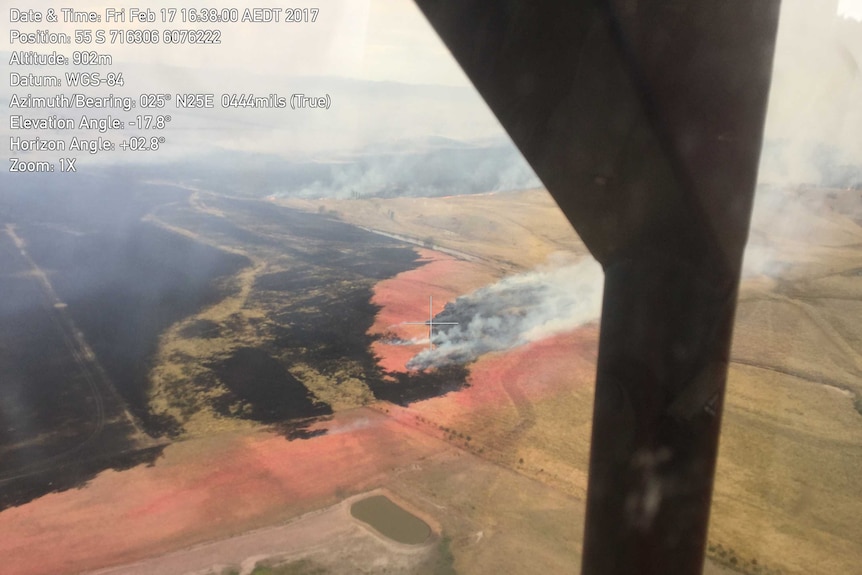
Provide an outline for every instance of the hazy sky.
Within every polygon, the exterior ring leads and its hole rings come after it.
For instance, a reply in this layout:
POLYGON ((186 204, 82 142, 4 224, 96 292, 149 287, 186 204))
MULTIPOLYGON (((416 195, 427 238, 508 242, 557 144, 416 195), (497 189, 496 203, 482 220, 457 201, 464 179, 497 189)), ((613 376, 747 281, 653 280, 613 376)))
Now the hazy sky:
MULTIPOLYGON (((154 47, 105 45, 117 59, 144 62, 159 61, 181 66, 248 70, 287 75, 335 75, 374 80, 390 80, 420 84, 469 85, 468 80, 411 0, 328 0, 321 3, 321 12, 315 24, 228 24, 218 26, 224 31, 224 44, 218 47, 154 47)), ((10 7, 43 10, 71 5, 80 10, 95 10, 103 15, 106 7, 119 7, 122 3, 86 0, 71 3, 65 0, 2 0, 0 4, 0 19, 8 21, 10 7)), ((282 6, 279 2, 243 2, 239 0, 212 0, 204 4, 218 8, 282 6)), ((862 0, 838 0, 838 14, 862 20, 862 0)), ((165 0, 149 0, 137 4, 158 11, 162 8, 175 8, 179 5, 196 6, 196 2, 183 3, 165 0)), ((58 23, 51 26, 52 30, 71 32, 82 25, 58 23)), ((21 29, 35 29, 46 25, 18 24, 21 29)), ((4 34, 0 48, 8 49, 8 37, 4 34)), ((805 0, 810 5, 818 4, 818 0, 805 0)), ((200 24, 191 24, 187 27, 208 27, 200 24)))
MULTIPOLYGON (((290 79, 299 76, 343 77, 364 80, 382 80, 417 85, 441 85, 462 88, 468 96, 472 91, 469 81, 411 0, 329 0, 319 3, 321 12, 315 24, 255 23, 217 25, 224 33, 222 46, 135 46, 106 44, 92 47, 113 56, 118 70, 126 64, 129 94, 152 91, 261 92, 301 89, 305 85, 290 79)), ((777 46, 766 138, 788 140, 786 165, 799 172, 784 174, 790 179, 812 177, 803 157, 817 142, 829 142, 841 149, 848 162, 862 163, 862 107, 858 103, 862 98, 862 34, 850 29, 857 20, 839 20, 830 11, 862 20, 862 0, 784 0, 777 46)), ((378 100, 368 94, 363 102, 341 93, 339 115, 330 114, 319 127, 306 122, 300 127, 310 146, 337 149, 394 139, 433 135, 458 138, 485 137, 503 133, 478 95, 447 100, 430 91, 422 103, 411 104, 407 94, 391 99, 392 91, 384 87, 378 100)), ((208 144, 248 149, 294 151, 303 144, 297 134, 298 124, 280 124, 261 112, 217 110, 221 138, 206 137, 208 144), (253 131, 245 133, 236 121, 258 122, 253 131)), ((71 4, 78 10, 92 9, 104 14, 105 8, 126 4, 121 2, 48 0, 1 0, 0 20, 8 26, 9 8, 57 9, 71 4)), ((268 0, 252 3, 239 0, 211 0, 205 5, 215 7, 280 7, 284 4, 268 0)), ((182 5, 195 6, 199 3, 153 0, 134 3, 157 11, 182 5)), ((72 33, 77 27, 110 28, 110 24, 91 25, 52 23, 51 30, 72 33)), ((14 24, 25 31, 47 28, 46 24, 14 24)), ((0 53, 10 49, 6 33, 0 41, 0 53)), ((50 51, 54 47, 18 46, 14 48, 50 51)), ((8 83, 0 86, 0 98, 10 93, 8 83)), ((2 122, 0 133, 8 132, 8 122, 2 122)), ((211 27, 206 24, 188 24, 189 28, 211 27)), ((46 93, 52 90, 35 88, 33 93, 46 93)), ((201 124, 185 122, 189 130, 201 124)), ((165 27, 160 23, 136 27, 165 27)), ((73 46, 60 49, 70 53, 73 46)))
MULTIPOLYGON (((112 53, 116 61, 155 62, 197 68, 249 71, 290 76, 332 75, 375 80, 387 80, 418 84, 469 85, 468 81, 413 2, 408 0, 328 0, 320 4, 320 14, 315 23, 246 23, 217 25, 223 32, 222 46, 136 46, 104 44, 97 49, 112 53)), ((76 10, 94 10, 103 15, 106 7, 118 8, 124 3, 92 1, 40 0, 23 2, 2 0, 0 14, 4 24, 8 23, 10 8, 45 10, 73 5, 76 10)), ((243 2, 239 0, 213 0, 205 3, 207 7, 226 8, 260 7, 282 7, 283 2, 243 2)), ((152 0, 132 4, 152 8, 160 17, 160 9, 202 5, 196 2, 179 2, 152 0)), ((51 30, 72 33, 77 27, 110 28, 111 24, 85 25, 64 22, 50 25, 51 30)), ((22 24, 14 25, 25 31, 46 28, 45 24, 22 24)), ((4 34, 0 49, 9 49, 8 36, 4 34)), ((187 28, 207 28, 207 24, 188 24, 187 28)), ((179 14, 171 27, 180 29, 179 14)), ((138 29, 152 26, 138 23, 138 29)))
POLYGON ((839 0, 838 13, 844 16, 853 18, 858 20, 862 20, 862 0, 839 0))
MULTIPOLYGON (((9 25, 27 33, 45 28, 74 35, 74 29, 219 28, 223 33, 221 46, 128 45, 107 43, 85 47, 113 56, 113 71, 123 71, 126 83, 123 88, 86 89, 88 95, 100 92, 136 97, 144 92, 190 92, 222 94, 241 93, 263 96, 273 93, 289 97, 292 93, 331 94, 332 108, 323 112, 313 111, 222 109, 218 100, 214 111, 173 110, 173 122, 166 132, 173 155, 215 148, 263 152, 291 157, 357 150, 370 145, 436 136, 465 140, 503 136, 503 131, 412 0, 329 0, 320 3, 320 12, 315 23, 285 23, 283 15, 279 23, 180 24, 179 13, 171 25, 161 23, 161 9, 201 4, 154 0, 130 4, 151 9, 158 15, 155 24, 64 24, 59 9, 73 4, 76 10, 93 10, 104 16, 106 7, 118 8, 122 3, 93 0, 71 3, 64 0, 4 1, 0 2, 0 21, 9 24, 10 8, 38 10, 44 14, 51 7, 61 16, 59 23, 22 23, 9 25), (331 78, 396 82, 417 87, 378 86, 338 83, 331 78), (450 91, 420 88, 425 85, 451 87, 450 91), (320 80, 297 79, 317 76, 320 80)), ((0 57, 7 59, 10 49, 49 52, 55 49, 67 55, 81 46, 10 45, 5 31, 0 42, 0 57)), ((256 7, 281 7, 285 4, 268 0, 252 3, 239 0, 214 0, 206 6, 232 8, 256 7)), ((49 95, 59 90, 46 88, 11 88, 0 83, 0 100, 12 94, 49 95)), ((121 154, 101 154, 85 162, 123 161, 121 154)), ((0 136, 11 135, 8 121, 0 122, 0 136)), ((160 153, 151 159, 168 158, 168 154, 160 153)), ((83 91, 67 88, 63 92, 83 91)))
MULTIPOLYGON (((862 104, 862 22, 828 17, 829 4, 811 0, 783 0, 781 18, 777 41, 765 135, 767 141, 777 145, 770 152, 774 160, 761 168, 761 180, 788 183, 817 183, 822 175, 815 159, 817 147, 825 144, 833 148, 840 163, 862 165, 862 104)), ((857 0, 844 7, 862 14, 862 1, 857 0)))

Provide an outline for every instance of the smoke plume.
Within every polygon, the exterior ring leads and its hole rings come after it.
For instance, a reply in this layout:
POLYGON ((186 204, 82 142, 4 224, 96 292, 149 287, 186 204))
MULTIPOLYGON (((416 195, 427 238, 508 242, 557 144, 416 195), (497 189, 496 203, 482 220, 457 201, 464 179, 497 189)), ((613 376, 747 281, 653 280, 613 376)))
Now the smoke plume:
POLYGON ((293 182, 282 180, 276 197, 322 198, 395 197, 431 197, 538 188, 541 182, 513 144, 503 139, 473 143, 437 138, 413 141, 399 141, 400 151, 390 150, 382 146, 363 151, 348 160, 314 164, 314 169, 293 182))
POLYGON ((434 318, 435 322, 459 322, 454 326, 443 326, 436 328, 432 340, 434 347, 418 354, 407 363, 408 369, 424 369, 471 362, 487 352, 505 350, 571 330, 596 319, 600 316, 603 281, 603 273, 598 263, 590 257, 574 263, 562 263, 558 261, 548 267, 531 272, 508 277, 495 284, 487 286, 447 304, 442 312, 434 318))
POLYGON ((862 184, 862 111, 859 101, 862 96, 862 21, 837 17, 835 1, 783 0, 775 53, 759 178, 762 184, 793 186, 807 184, 844 188, 862 184))

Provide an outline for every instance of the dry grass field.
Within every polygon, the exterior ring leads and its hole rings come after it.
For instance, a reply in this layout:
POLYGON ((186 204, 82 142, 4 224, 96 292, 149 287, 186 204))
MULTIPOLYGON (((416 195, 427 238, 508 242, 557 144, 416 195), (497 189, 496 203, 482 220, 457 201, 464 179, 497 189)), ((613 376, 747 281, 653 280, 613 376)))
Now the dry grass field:
POLYGON ((401 234, 422 243, 428 241, 435 245, 467 253, 487 263, 500 273, 530 269, 545 262, 551 254, 561 250, 583 256, 587 251, 549 194, 541 189, 518 192, 502 192, 441 198, 414 198, 338 200, 327 199, 313 200, 284 200, 286 205, 310 211, 327 211, 335 214, 344 221, 394 234, 401 234))
MULTIPOLYGON (((709 557, 741 573, 826 574, 854 572, 862 562, 862 415, 862 218, 859 191, 789 190, 779 209, 757 212, 750 241, 772 264, 747 276, 743 283, 738 312, 710 534, 709 557)), ((588 326, 575 333, 501 354, 483 357, 472 368, 473 387, 454 396, 433 399, 413 407, 425 425, 458 444, 469 436, 468 450, 579 499, 584 497, 590 423, 596 330, 588 326)), ((345 221, 414 238, 433 238, 434 244, 475 255, 502 273, 534 267, 559 248, 581 255, 583 248, 545 192, 531 191, 521 193, 419 200, 369 200, 305 202, 306 209, 335 210, 345 221)))
POLYGON ((738 310, 710 533, 711 554, 745 573, 767 573, 769 568, 782 573, 855 573, 862 564, 862 419, 862 279, 862 203, 858 190, 799 189, 785 192, 790 199, 774 211, 756 213, 750 242, 780 263, 773 279, 753 278, 743 282, 738 310))

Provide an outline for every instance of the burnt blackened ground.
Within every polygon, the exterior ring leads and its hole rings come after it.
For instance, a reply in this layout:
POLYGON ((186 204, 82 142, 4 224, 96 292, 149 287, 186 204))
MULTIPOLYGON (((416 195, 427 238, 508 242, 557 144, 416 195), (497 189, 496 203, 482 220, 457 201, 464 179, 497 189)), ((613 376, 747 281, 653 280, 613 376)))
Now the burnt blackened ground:
POLYGON ((114 235, 102 229, 79 236, 36 226, 22 228, 21 233, 28 243, 28 251, 40 266, 51 270, 54 288, 65 303, 75 323, 83 333, 107 373, 135 416, 139 418, 152 436, 161 436, 171 432, 170 423, 150 417, 147 394, 149 362, 157 347, 160 334, 174 323, 223 298, 226 292, 217 283, 218 278, 227 278, 249 264, 245 258, 219 250, 149 224, 136 223, 114 235))
POLYGON ((181 339, 226 342, 225 347, 204 361, 193 360, 206 371, 189 383, 218 415, 253 420, 282 430, 289 439, 314 436, 308 425, 332 412, 331 407, 311 394, 292 369, 302 364, 337 386, 346 379, 363 381, 377 397, 404 404, 452 391, 466 385, 466 369, 399 375, 394 382, 377 365, 367 333, 379 308, 369 303, 375 283, 421 264, 412 248, 321 215, 303 213, 261 202, 200 194, 211 210, 199 210, 189 202, 189 191, 167 186, 139 184, 107 171, 96 176, 3 178, 4 195, 0 200, 0 232, 10 223, 25 242, 30 259, 46 275, 64 308, 57 309, 7 233, 0 240, 0 407, 0 505, 16 505, 48 492, 81 485, 104 469, 129 466, 158 457, 156 443, 139 433, 136 424, 153 438, 180 435, 183 423, 175 414, 154 411, 149 402, 152 372, 160 338, 169 328, 237 292, 236 274, 264 261, 267 272, 257 277, 243 307, 256 311, 243 321, 241 312, 221 321, 192 319, 178 332, 181 339), (77 351, 70 331, 78 330, 95 354, 93 365, 77 351), (257 336, 252 346, 236 334, 251 329, 257 336))
POLYGON ((253 348, 239 348, 226 360, 210 366, 228 391, 215 400, 217 411, 222 415, 231 416, 241 413, 244 417, 268 424, 272 424, 302 418, 331 414, 333 410, 327 405, 315 402, 313 396, 304 385, 289 373, 281 363, 262 350, 253 348))
MULTIPOLYGON (((256 278, 249 305, 267 311, 267 320, 257 350, 259 362, 267 364, 274 358, 283 368, 269 367, 278 376, 262 374, 242 383, 243 401, 238 396, 236 374, 227 375, 237 356, 210 364, 219 380, 232 391, 216 404, 217 411, 268 423, 278 419, 267 409, 256 407, 260 400, 277 396, 280 387, 295 388, 296 381, 285 380, 285 371, 298 364, 309 366, 337 386, 346 374, 364 382, 378 398, 404 404, 448 393, 466 386, 467 369, 456 365, 448 369, 389 376, 381 371, 370 348, 374 340, 368 333, 380 308, 371 303, 374 284, 421 265, 413 248, 318 214, 303 213, 263 202, 206 195, 203 199, 208 206, 225 214, 228 221, 209 225, 209 229, 218 229, 219 241, 237 242, 250 234, 266 236, 241 245, 269 263, 271 271, 256 278), (237 238, 227 234, 230 228, 243 230, 237 238)), ((209 217, 201 212, 180 211, 163 215, 180 227, 201 230, 208 226, 200 221, 209 217)), ((319 404, 307 404, 297 397, 297 408, 278 408, 295 419, 320 415, 319 404)), ((250 367, 251 350, 240 350, 242 363, 250 367)))
POLYGON ((174 422, 155 425, 147 406, 145 393, 147 364, 162 329, 220 296, 215 279, 228 276, 247 263, 242 259, 139 222, 156 205, 185 198, 188 192, 84 175, 80 178, 33 177, 2 179, 4 193, 0 199, 0 354, 0 506, 18 505, 46 493, 79 486, 107 468, 121 468, 155 460, 161 447, 135 427, 143 422, 152 436, 162 435, 174 422), (24 253, 14 244, 17 237, 24 242, 24 253), (48 289, 40 278, 42 273, 50 284, 48 289))
POLYGON ((161 449, 139 433, 124 411, 124 406, 93 362, 77 346, 63 309, 55 307, 29 264, 4 230, 0 230, 0 339, 0 510, 25 503, 36 497, 82 485, 107 468, 125 468, 133 464, 154 461, 161 449))
POLYGON ((460 365, 450 365, 426 371, 412 371, 407 373, 397 372, 390 375, 395 381, 378 380, 371 382, 371 388, 376 398, 405 406, 414 402, 439 396, 462 389, 468 386, 467 379, 469 372, 467 367, 460 365))
POLYGON ((0 481, 0 510, 21 505, 44 495, 81 487, 107 469, 121 471, 145 464, 152 465, 162 455, 165 445, 130 450, 126 452, 105 450, 93 453, 88 457, 70 458, 48 469, 6 479, 0 481))
POLYGON ((6 234, 0 233, 0 291, 3 295, 0 299, 0 476, 14 473, 41 459, 54 457, 71 449, 86 440, 96 429, 96 411, 92 395, 64 338, 64 334, 55 316, 55 311, 46 300, 38 283, 6 234))
POLYGON ((191 323, 181 330, 180 335, 185 338, 197 338, 210 339, 219 337, 221 334, 221 329, 218 323, 208 320, 198 320, 191 323))

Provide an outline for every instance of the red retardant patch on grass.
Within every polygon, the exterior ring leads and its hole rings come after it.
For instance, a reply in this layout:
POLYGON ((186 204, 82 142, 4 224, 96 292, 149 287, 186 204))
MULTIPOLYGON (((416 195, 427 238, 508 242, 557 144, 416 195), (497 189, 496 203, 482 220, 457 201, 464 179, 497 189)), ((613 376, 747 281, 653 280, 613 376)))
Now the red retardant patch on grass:
POLYGON ((428 328, 423 325, 405 325, 405 322, 426 322, 429 318, 429 297, 433 297, 433 314, 438 314, 447 303, 460 296, 499 279, 486 266, 457 259, 442 253, 420 248, 422 266, 378 283, 375 287, 372 302, 381 308, 368 334, 381 336, 381 340, 374 342, 372 349, 378 360, 378 364, 387 372, 407 372, 405 365, 411 358, 428 346, 428 328), (386 343, 393 338, 407 341, 416 340, 412 345, 386 343))
POLYGON ((82 488, 47 495, 25 505, 0 512, 0 572, 21 575, 62 575, 130 562, 267 525, 337 502, 346 495, 378 487, 395 468, 448 449, 447 445, 429 436, 403 426, 372 409, 364 408, 341 413, 323 424, 331 433, 308 440, 289 441, 273 433, 228 434, 174 443, 153 466, 142 466, 122 472, 105 471, 82 488))

